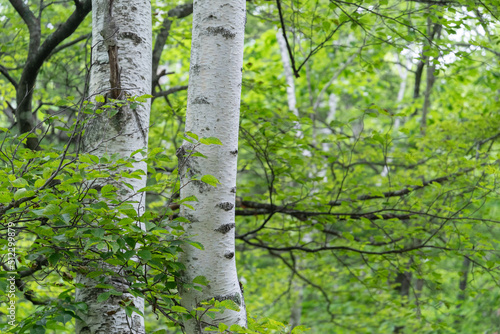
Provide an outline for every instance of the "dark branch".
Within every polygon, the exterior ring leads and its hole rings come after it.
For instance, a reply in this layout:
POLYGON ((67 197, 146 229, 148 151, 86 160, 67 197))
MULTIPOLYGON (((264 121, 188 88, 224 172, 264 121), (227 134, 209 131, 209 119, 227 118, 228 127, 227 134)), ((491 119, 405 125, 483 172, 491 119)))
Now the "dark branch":
POLYGON ((429 245, 427 245, 424 243, 411 247, 376 252, 372 251, 363 250, 345 246, 325 246, 314 248, 308 248, 303 246, 299 246, 277 247, 267 245, 263 243, 256 243, 249 240, 245 238, 239 238, 246 243, 253 246, 271 251, 278 251, 282 252, 287 251, 300 251, 308 253, 314 253, 323 251, 342 250, 349 251, 362 254, 375 255, 398 254, 406 253, 420 249, 427 248, 437 249, 444 250, 455 250, 444 247, 429 245))
POLYGON ((7 69, 4 66, 0 65, 0 73, 2 73, 11 84, 17 89, 18 85, 17 81, 9 74, 7 69))
POLYGON ((192 14, 193 10, 193 3, 188 3, 176 7, 168 12, 168 16, 163 21, 161 29, 157 36, 154 46, 152 58, 152 63, 153 83, 152 88, 153 90, 158 80, 157 73, 159 64, 162 52, 167 40, 169 35, 172 22, 172 18, 183 18, 192 14))
POLYGON ((395 191, 391 191, 383 193, 383 196, 377 195, 363 195, 359 196, 355 199, 341 199, 327 203, 332 206, 339 206, 343 202, 354 202, 366 200, 385 198, 394 197, 398 197, 406 195, 412 192, 423 188, 433 183, 438 183, 440 184, 458 176, 460 176, 474 169, 472 168, 468 168, 461 172, 454 173, 449 175, 429 180, 424 182, 419 186, 409 186, 399 190, 395 191))
POLYGON ((299 78, 300 76, 297 69, 296 70, 295 60, 290 46, 287 37, 286 33, 286 29, 283 16, 280 0, 276 0, 278 10, 281 24, 282 32, 288 51, 289 55, 291 61, 292 69, 296 78, 299 78))
POLYGON ((91 0, 87 0, 80 3, 80 6, 77 6, 75 10, 67 20, 63 24, 59 26, 57 30, 47 37, 43 44, 41 46, 33 61, 33 66, 37 68, 37 71, 43 64, 43 63, 56 48, 60 43, 73 34, 80 24, 91 10, 91 0))
POLYGON ((55 48, 54 49, 50 54, 49 57, 53 55, 66 48, 78 43, 83 40, 89 39, 92 35, 90 32, 89 34, 83 35, 72 41, 61 45, 55 48))
POLYGON ((187 84, 186 86, 179 86, 173 87, 167 90, 159 92, 153 94, 154 96, 154 98, 167 96, 171 94, 175 93, 179 91, 185 90, 189 89, 188 88, 187 84))
POLYGON ((30 34, 38 28, 39 23, 37 19, 26 4, 21 0, 9 0, 12 5, 28 27, 30 34))

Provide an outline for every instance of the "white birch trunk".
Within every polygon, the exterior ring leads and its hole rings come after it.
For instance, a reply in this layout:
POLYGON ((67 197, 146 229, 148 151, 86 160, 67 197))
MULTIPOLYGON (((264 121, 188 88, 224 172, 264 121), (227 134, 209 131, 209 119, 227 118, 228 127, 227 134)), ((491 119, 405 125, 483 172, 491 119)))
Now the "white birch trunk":
POLYGON ((221 323, 228 325, 236 324, 246 327, 246 311, 242 292, 237 277, 235 258, 235 215, 234 208, 235 204, 239 119, 245 22, 246 18, 246 0, 194 0, 193 26, 186 126, 186 131, 192 132, 202 137, 217 137, 223 145, 201 145, 196 149, 208 158, 188 157, 188 152, 194 146, 186 141, 177 153, 181 178, 181 198, 195 195, 199 202, 191 202, 195 211, 181 207, 181 215, 191 222, 185 225, 186 233, 191 240, 199 242, 205 247, 203 251, 186 244, 179 258, 186 267, 178 283, 188 283, 198 276, 203 276, 210 282, 202 291, 180 287, 181 305, 190 310, 200 306, 200 302, 212 300, 232 300, 239 305, 240 311, 227 310, 222 314, 217 312, 215 320, 205 316, 201 319, 185 320, 185 329, 187 334, 202 333, 206 326, 221 323), (220 181, 216 188, 198 181, 188 182, 193 175, 212 175, 220 181))
MULTIPOLYGON (((152 29, 151 24, 151 6, 149 0, 94 0, 92 4, 93 34, 93 43, 92 66, 90 86, 90 96, 102 95, 109 96, 110 90, 110 65, 108 53, 108 47, 103 39, 103 31, 110 21, 114 20, 113 37, 118 47, 118 65, 120 69, 121 87, 121 100, 129 96, 140 96, 151 92, 152 29), (109 5, 112 4, 110 19, 109 5)), ((147 136, 149 123, 150 101, 138 105, 134 111, 126 105, 112 118, 107 117, 107 110, 89 121, 83 140, 83 150, 97 156, 118 154, 122 157, 128 158, 136 150, 147 147, 147 136)), ((97 296, 107 290, 92 287, 97 282, 79 273, 76 281, 89 287, 76 290, 76 301, 88 304, 87 314, 79 314, 83 321, 76 321, 76 334, 123 334, 128 333, 141 334, 145 333, 143 318, 137 314, 132 314, 132 319, 128 318, 118 302, 129 297, 139 310, 144 311, 144 300, 128 294, 120 296, 112 296, 104 302, 98 304, 97 296)), ((137 194, 119 181, 112 184, 117 187, 118 200, 132 200, 138 213, 144 212, 145 199, 143 194, 137 194)), ((108 284, 112 284, 119 291, 125 291, 129 287, 127 280, 118 276, 109 279, 108 284)), ((125 179, 137 190, 146 186, 146 176, 141 179, 125 179)), ((146 163, 136 162, 134 169, 141 169, 147 174, 146 163)), ((134 158, 139 161, 142 156, 138 154, 134 158)))
POLYGON ((329 96, 328 104, 329 106, 329 111, 326 120, 327 123, 329 123, 334 120, 336 119, 336 114, 337 106, 339 99, 339 98, 336 94, 332 93, 329 96))
MULTIPOLYGON (((287 85, 286 89, 287 93, 287 98, 289 109, 295 116, 299 117, 298 111, 296 107, 296 100, 294 80, 291 68, 291 64, 285 39, 283 33, 281 29, 279 29, 276 36, 280 50, 281 57, 284 69, 285 77, 287 85)), ((297 123, 297 126, 300 127, 300 123, 297 123)))
MULTIPOLYGON (((406 89, 407 80, 408 72, 407 68, 411 65, 411 61, 410 57, 407 57, 406 62, 406 67, 400 66, 402 65, 397 65, 399 75, 401 80, 399 89, 396 101, 398 105, 398 110, 401 109, 400 103, 402 102, 406 89)), ((401 125, 401 119, 398 115, 395 120, 393 128, 393 132, 396 133, 401 125)), ((385 165, 381 173, 381 177, 387 177, 389 173, 389 166, 385 165)), ((388 156, 386 163, 392 163, 392 158, 388 156)), ((391 154, 394 150, 394 145, 390 150, 391 154)))

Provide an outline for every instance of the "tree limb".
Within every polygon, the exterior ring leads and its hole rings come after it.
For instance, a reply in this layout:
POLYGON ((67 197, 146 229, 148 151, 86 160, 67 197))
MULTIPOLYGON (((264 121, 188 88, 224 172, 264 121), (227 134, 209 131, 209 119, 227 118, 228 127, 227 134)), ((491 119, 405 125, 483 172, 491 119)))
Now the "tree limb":
POLYGON ((179 91, 185 90, 189 89, 187 85, 184 86, 179 86, 173 87, 167 90, 159 92, 157 92, 153 94, 154 98, 162 97, 167 96, 171 94, 175 93, 179 91))
POLYGON ((25 3, 21 0, 9 0, 10 4, 12 5, 28 27, 30 34, 37 29, 39 23, 37 19, 33 13, 25 3))
POLYGON ((81 41, 86 39, 91 38, 92 34, 90 33, 81 36, 72 41, 61 45, 53 49, 49 56, 50 57, 62 50, 75 44, 76 44, 81 41))
POLYGON ((172 22, 172 18, 183 18, 192 14, 193 10, 193 3, 188 3, 186 4, 180 5, 170 10, 167 15, 162 24, 162 28, 158 34, 155 42, 152 57, 152 69, 153 77, 152 90, 156 86, 158 79, 157 73, 160 60, 162 52, 167 40, 169 35, 172 22))
POLYGON ((9 74, 7 69, 4 66, 0 65, 0 73, 2 73, 6 78, 14 87, 16 90, 18 86, 18 85, 17 81, 9 74))

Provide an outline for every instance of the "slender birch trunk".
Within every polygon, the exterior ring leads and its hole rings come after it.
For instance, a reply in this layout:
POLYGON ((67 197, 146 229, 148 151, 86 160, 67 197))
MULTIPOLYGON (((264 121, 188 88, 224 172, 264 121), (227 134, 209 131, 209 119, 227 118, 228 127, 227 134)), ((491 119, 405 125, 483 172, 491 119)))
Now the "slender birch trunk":
MULTIPOLYGON (((93 42, 92 67, 89 94, 93 99, 97 95, 104 95, 107 99, 114 98, 125 99, 129 96, 140 96, 151 92, 152 27, 151 22, 151 6, 149 0, 92 0, 93 42)), ((150 102, 139 104, 134 110, 127 105, 120 108, 117 114, 109 118, 106 111, 90 120, 83 139, 83 150, 98 156, 118 154, 126 159, 136 150, 147 147, 147 137, 149 121, 150 102)), ((79 314, 83 321, 76 321, 76 334, 129 333, 140 334, 145 333, 144 320, 140 315, 133 313, 131 319, 127 317, 124 310, 120 306, 120 301, 130 299, 139 310, 144 311, 144 300, 128 294, 113 296, 101 303, 97 302, 97 296, 106 290, 93 287, 97 282, 80 273, 75 281, 88 287, 76 290, 76 301, 86 303, 88 307, 86 314, 79 314)), ((139 215, 144 211, 145 199, 143 195, 137 194, 117 180, 113 184, 117 189, 118 200, 134 201, 134 206, 139 215)), ((115 286, 117 291, 125 292, 128 288, 130 283, 119 275, 109 278, 108 284, 115 286)), ((146 176, 141 179, 127 179, 126 182, 132 185, 135 191, 146 186, 146 176)), ((133 169, 142 169, 145 175, 147 171, 145 162, 136 162, 133 169)), ((138 154, 134 158, 139 161, 142 157, 138 154)), ((108 265, 107 269, 116 270, 108 265)))
MULTIPOLYGON (((400 105, 403 100, 405 94, 407 82, 408 72, 407 68, 409 68, 411 64, 411 60, 410 57, 407 57, 406 62, 406 67, 399 65, 397 66, 399 75, 401 80, 396 102, 398 106, 397 109, 400 110, 402 106, 400 105)), ((387 177, 389 174, 389 168, 388 164, 392 162, 392 158, 388 157, 386 160, 387 165, 385 165, 381 174, 382 177, 387 177)), ((396 133, 401 125, 402 120, 398 115, 395 119, 393 127, 393 132, 396 133)), ((390 152, 392 153, 396 147, 392 146, 390 152)))
POLYGON ((217 137, 223 145, 201 145, 195 149, 207 157, 192 157, 189 152, 194 145, 185 141, 177 153, 179 160, 179 172, 181 176, 181 198, 195 196, 199 202, 191 202, 195 211, 181 207, 181 215, 190 221, 185 227, 187 236, 192 240, 201 243, 204 247, 204 251, 186 244, 179 260, 186 266, 178 283, 191 283, 196 276, 204 276, 209 282, 201 291, 191 288, 180 286, 181 305, 190 310, 200 306, 202 301, 209 301, 213 298, 219 301, 232 300, 239 305, 239 311, 226 310, 223 314, 217 313, 215 319, 204 316, 200 319, 201 311, 196 318, 185 320, 185 329, 187 334, 202 333, 206 326, 221 323, 228 325, 236 324, 246 327, 246 313, 244 300, 237 276, 235 258, 235 214, 234 210, 235 202, 240 102, 242 75, 244 31, 246 17, 245 0, 195 0, 193 6, 193 27, 186 125, 186 131, 192 132, 202 137, 217 137), (199 181, 189 181, 195 175, 212 175, 220 181, 216 188, 199 181))

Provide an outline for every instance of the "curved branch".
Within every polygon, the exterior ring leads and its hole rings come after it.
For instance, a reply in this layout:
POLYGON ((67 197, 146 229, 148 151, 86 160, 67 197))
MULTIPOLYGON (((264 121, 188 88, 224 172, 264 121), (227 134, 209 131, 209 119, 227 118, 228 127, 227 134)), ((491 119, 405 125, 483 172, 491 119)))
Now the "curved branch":
POLYGON ((152 98, 165 97, 171 94, 175 93, 179 91, 185 90, 189 89, 187 85, 184 86, 179 86, 173 87, 167 90, 159 92, 153 94, 154 97, 152 98))
POLYGON ((188 16, 192 14, 193 10, 193 4, 191 3, 180 5, 174 8, 169 11, 167 16, 162 23, 162 27, 160 31, 157 36, 154 46, 152 57, 152 65, 153 81, 152 88, 153 90, 158 80, 157 72, 162 52, 168 38, 173 18, 183 18, 188 16))
POLYGON ((4 66, 0 65, 0 73, 4 75, 5 77, 14 87, 16 90, 18 87, 18 82, 9 74, 7 69, 4 66))
POLYGON ((9 1, 23 20, 28 27, 30 33, 36 29, 37 29, 39 23, 37 19, 33 13, 25 3, 21 0, 9 0, 9 1))

